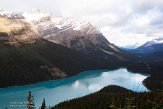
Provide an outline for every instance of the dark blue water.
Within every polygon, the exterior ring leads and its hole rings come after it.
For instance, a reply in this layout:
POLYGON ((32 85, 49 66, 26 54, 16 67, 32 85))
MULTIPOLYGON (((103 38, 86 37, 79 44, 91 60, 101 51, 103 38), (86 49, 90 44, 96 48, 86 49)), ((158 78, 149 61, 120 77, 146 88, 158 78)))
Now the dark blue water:
POLYGON ((28 93, 28 91, 32 91, 32 93, 34 97, 35 104, 37 108, 38 109, 42 102, 43 98, 45 98, 47 106, 53 106, 65 100, 73 99, 74 98, 79 97, 98 91, 102 88, 108 85, 117 85, 130 89, 134 91, 147 91, 147 89, 143 86, 142 82, 146 77, 147 79, 147 75, 138 74, 129 72, 125 69, 118 69, 120 70, 108 71, 104 71, 100 70, 96 71, 87 71, 83 72, 76 76, 60 80, 55 80, 31 85, 18 87, 12 87, 1 89, 0 90, 0 109, 5 109, 3 108, 7 107, 7 109, 26 109, 26 100, 28 93))

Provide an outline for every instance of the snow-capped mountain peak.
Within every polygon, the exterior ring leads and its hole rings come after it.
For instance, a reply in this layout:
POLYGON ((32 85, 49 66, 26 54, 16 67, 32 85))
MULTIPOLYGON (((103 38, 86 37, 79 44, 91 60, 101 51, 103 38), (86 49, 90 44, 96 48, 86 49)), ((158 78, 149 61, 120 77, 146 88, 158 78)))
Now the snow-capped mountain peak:
POLYGON ((24 19, 24 17, 23 17, 21 12, 10 12, 2 10, 0 10, 0 16, 5 17, 11 19, 24 19))
POLYGON ((145 47, 151 46, 157 44, 163 44, 163 37, 159 37, 154 39, 150 41, 149 41, 142 45, 145 47))
POLYGON ((43 11, 36 9, 38 10, 33 10, 29 12, 26 12, 22 14, 24 17, 26 21, 31 23, 35 22, 39 28, 41 27, 43 29, 47 29, 53 27, 55 27, 61 30, 62 31, 66 30, 70 30, 70 29, 74 31, 82 31, 88 34, 96 33, 99 34, 100 32, 97 28, 88 22, 86 21, 76 21, 75 19, 66 17, 59 16, 51 12, 47 11, 43 11))
POLYGON ((12 13, 2 10, 0 10, 0 15, 2 16, 6 15, 10 15, 12 13))

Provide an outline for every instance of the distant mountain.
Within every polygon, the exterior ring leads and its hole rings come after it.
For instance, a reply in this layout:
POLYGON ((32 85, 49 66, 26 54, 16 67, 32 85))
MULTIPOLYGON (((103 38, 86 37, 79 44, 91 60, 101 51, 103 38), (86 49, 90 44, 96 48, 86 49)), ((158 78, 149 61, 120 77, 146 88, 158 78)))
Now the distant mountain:
POLYGON ((163 52, 163 38, 159 37, 161 38, 157 38, 147 42, 141 46, 136 49, 130 51, 137 53, 148 55, 153 55, 151 54, 156 55, 161 55, 163 52))
POLYGON ((152 45, 148 45, 150 43, 146 43, 148 44, 140 47, 135 50, 138 52, 144 54, 149 54, 157 52, 163 52, 163 44, 159 43, 153 44, 152 42, 152 45))
POLYGON ((149 41, 142 45, 143 47, 147 47, 158 44, 163 44, 163 37, 158 37, 160 38, 156 38, 150 41, 149 41))

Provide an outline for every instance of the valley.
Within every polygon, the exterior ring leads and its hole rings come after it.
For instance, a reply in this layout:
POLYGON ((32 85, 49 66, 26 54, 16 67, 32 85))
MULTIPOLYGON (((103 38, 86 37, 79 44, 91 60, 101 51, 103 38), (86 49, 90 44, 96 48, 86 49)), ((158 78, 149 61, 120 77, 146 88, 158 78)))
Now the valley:
POLYGON ((116 69, 122 67, 126 68, 132 72, 142 72, 147 73, 152 75, 144 81, 145 84, 149 89, 154 90, 158 88, 162 88, 162 76, 160 76, 158 80, 158 75, 162 75, 162 59, 161 55, 162 51, 161 39, 156 39, 153 43, 151 40, 151 46, 150 46, 148 42, 137 49, 133 50, 123 50, 110 43, 96 27, 92 25, 88 22, 77 22, 73 19, 56 16, 51 13, 46 13, 39 11, 32 12, 21 14, 15 14, 9 13, 5 14, 1 14, 1 31, 0 29, 1 36, 0 53, 1 51, 0 59, 0 69, 1 73, 0 77, 1 81, 0 87, 6 87, 16 85, 21 85, 34 83, 47 80, 50 80, 68 77, 75 75, 82 71, 91 70, 105 70, 116 69), (142 53, 143 50, 148 50, 144 53, 142 53), (151 48, 152 45, 155 51, 151 48), (36 18, 32 16, 39 16, 36 18), (160 43, 155 43, 158 41, 160 43))
MULTIPOLYGON (((138 92, 132 92, 133 95, 142 95, 152 97, 156 94, 153 92, 163 88, 163 46, 161 37, 152 41, 146 43, 134 50, 122 49, 108 41, 99 29, 90 23, 85 21, 79 22, 73 19, 55 15, 49 12, 42 12, 38 10, 36 11, 21 13, 0 12, 0 93, 0 97, 4 99, 3 103, 0 104, 0 108, 9 105, 11 98, 25 101, 25 96, 29 90, 33 92, 36 99, 36 105, 38 108, 42 100, 45 96, 50 106, 57 105, 53 108, 66 109, 63 105, 70 105, 66 102, 56 105, 61 102, 90 94, 94 92, 100 93, 99 90, 103 87, 114 84, 128 89, 119 88, 119 87, 113 85, 113 89, 128 91, 130 90, 138 92), (71 94, 66 95, 66 91, 73 91, 76 95, 71 94), (152 91, 152 93, 138 93, 141 91, 152 91), (47 96, 46 93, 51 93, 54 91, 51 97, 47 96), (61 95, 55 95, 55 93, 59 93, 62 92, 61 95), (14 95, 15 91, 17 91, 17 95, 14 95), (52 100, 57 97, 56 101, 52 100), (42 93, 46 94, 41 95, 42 93)), ((104 109, 107 107, 98 107, 104 109)), ((70 104, 75 101, 73 99, 70 104)), ((142 105, 138 100, 138 104, 142 105)), ((74 105, 75 109, 78 106, 74 105)), ((84 97, 78 99, 84 99, 84 97)))

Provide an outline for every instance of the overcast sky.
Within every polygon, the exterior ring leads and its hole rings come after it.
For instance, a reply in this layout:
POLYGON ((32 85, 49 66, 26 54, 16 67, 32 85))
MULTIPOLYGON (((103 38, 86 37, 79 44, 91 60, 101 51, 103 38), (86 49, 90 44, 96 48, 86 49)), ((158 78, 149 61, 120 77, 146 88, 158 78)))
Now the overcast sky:
POLYGON ((100 29, 100 30, 110 42, 123 47, 134 45, 136 43, 143 43, 148 40, 159 37, 163 37, 163 0, 0 0, 0 8, 4 10, 11 11, 29 11, 33 9, 49 10, 54 12, 63 16, 72 17, 76 19, 80 19, 89 21, 98 28, 100 29))

